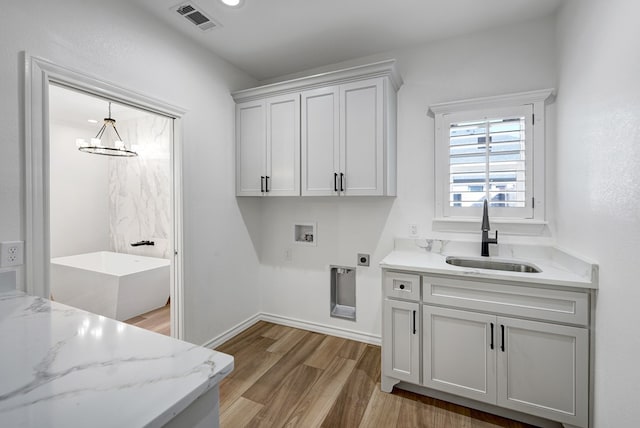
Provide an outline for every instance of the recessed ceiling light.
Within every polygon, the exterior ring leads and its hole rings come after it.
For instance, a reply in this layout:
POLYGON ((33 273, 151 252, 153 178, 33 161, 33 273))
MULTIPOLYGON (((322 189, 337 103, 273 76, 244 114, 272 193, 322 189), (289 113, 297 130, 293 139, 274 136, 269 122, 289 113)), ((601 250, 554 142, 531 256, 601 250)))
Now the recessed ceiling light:
POLYGON ((222 3, 228 6, 233 7, 239 7, 243 4, 243 0, 220 0, 222 3))
POLYGON ((98 121, 94 119, 88 119, 88 122, 94 124, 98 123, 98 121))

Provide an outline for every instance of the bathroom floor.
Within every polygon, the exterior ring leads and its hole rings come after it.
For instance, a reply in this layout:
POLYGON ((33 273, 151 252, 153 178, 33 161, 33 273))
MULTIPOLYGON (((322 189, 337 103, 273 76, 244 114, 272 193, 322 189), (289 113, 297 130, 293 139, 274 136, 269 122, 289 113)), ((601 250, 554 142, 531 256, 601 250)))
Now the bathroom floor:
POLYGON ((276 427, 289 426, 312 427, 414 427, 489 428, 497 427, 532 428, 529 425, 427 397, 396 389, 390 395, 380 391, 380 347, 261 321, 215 349, 235 356, 235 370, 220 383, 220 399, 221 427, 276 427))
POLYGON ((145 329, 165 335, 170 336, 170 304, 162 307, 135 317, 123 322, 145 329))

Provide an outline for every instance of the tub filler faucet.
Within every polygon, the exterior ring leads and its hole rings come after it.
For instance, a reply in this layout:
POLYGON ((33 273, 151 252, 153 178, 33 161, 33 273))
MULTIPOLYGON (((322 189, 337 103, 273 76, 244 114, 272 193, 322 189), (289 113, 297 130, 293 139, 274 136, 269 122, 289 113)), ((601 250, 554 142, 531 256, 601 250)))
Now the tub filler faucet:
POLYGON ((484 201, 483 212, 482 225, 481 227, 482 233, 481 256, 485 257, 489 257, 489 244, 498 244, 498 231, 496 230, 495 234, 495 238, 490 238, 488 233, 490 229, 489 219, 488 212, 488 203, 486 199, 484 201))
POLYGON ((141 240, 143 241, 139 241, 134 243, 129 244, 133 247, 141 246, 145 245, 150 246, 154 246, 154 241, 145 240, 141 240))

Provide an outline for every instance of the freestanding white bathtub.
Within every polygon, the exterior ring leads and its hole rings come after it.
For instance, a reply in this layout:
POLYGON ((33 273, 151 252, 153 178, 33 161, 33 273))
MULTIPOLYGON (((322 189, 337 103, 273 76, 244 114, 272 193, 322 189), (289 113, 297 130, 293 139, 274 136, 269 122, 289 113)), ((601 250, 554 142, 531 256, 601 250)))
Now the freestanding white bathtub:
POLYGON ((54 300, 66 304, 117 320, 126 320, 165 305, 170 295, 170 261, 165 259, 102 251, 65 257, 51 258, 51 293, 54 300))

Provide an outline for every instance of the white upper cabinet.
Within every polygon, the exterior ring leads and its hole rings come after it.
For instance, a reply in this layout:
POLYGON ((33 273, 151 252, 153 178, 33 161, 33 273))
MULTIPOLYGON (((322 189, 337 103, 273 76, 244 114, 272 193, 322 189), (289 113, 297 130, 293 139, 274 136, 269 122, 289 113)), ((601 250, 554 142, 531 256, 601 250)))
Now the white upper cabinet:
POLYGON ((385 143, 393 144, 395 149, 395 141, 391 142, 385 141, 384 130, 384 81, 380 78, 345 84, 340 87, 340 155, 341 193, 348 195, 395 195, 395 188, 386 190, 384 181, 385 175, 384 167, 385 159, 385 143))
POLYGON ((300 101, 298 93, 236 104, 236 192, 238 196, 296 196, 300 194, 300 133, 299 129, 300 101))
POLYGON ((325 196, 338 194, 339 190, 338 183, 338 172, 340 168, 340 132, 339 87, 329 87, 302 92, 302 162, 302 196, 325 196))
POLYGON ((290 94, 282 96, 270 98, 266 100, 267 143, 265 181, 265 194, 276 196, 300 196, 300 98, 298 94, 290 94))
POLYGON ((384 78, 376 78, 330 87, 302 92, 302 196, 359 195, 395 195, 395 188, 386 190, 384 179, 385 145, 384 128, 384 78))
POLYGON ((265 104, 263 100, 240 103, 236 107, 236 193, 240 196, 260 196, 264 189, 264 178, 266 167, 266 125, 265 104))
POLYGON ((396 94, 402 82, 395 69, 393 60, 293 80, 232 93, 236 103, 237 196, 273 195, 278 196, 367 196, 396 196, 396 94), (265 155, 264 163, 261 167, 253 150, 260 151, 261 140, 265 155), (250 108, 262 109, 262 125, 258 114, 250 108))

